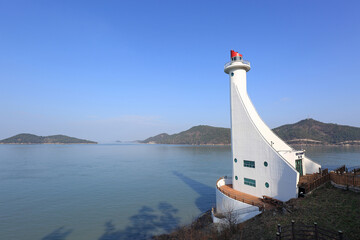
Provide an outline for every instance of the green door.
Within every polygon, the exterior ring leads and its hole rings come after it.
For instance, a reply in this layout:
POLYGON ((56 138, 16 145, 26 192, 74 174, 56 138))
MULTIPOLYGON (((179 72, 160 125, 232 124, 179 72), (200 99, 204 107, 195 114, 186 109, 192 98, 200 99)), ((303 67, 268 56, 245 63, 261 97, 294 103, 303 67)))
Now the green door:
POLYGON ((299 160, 295 160, 296 164, 296 169, 300 174, 300 176, 303 176, 303 170, 302 163, 302 159, 297 159, 299 160))

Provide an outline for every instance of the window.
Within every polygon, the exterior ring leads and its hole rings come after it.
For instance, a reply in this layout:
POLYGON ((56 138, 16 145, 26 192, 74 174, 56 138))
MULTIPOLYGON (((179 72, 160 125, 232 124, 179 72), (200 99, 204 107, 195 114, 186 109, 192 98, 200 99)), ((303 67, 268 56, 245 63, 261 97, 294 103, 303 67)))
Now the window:
POLYGON ((235 73, 231 72, 231 76, 234 76, 234 74, 235 73))
POLYGON ((255 168, 255 162, 254 161, 244 160, 244 167, 255 168))
POLYGON ((266 189, 267 188, 269 188, 269 183, 267 181, 265 184, 266 189))
POLYGON ((267 167, 268 165, 267 161, 264 161, 264 166, 267 167))
POLYGON ((239 177, 235 176, 235 180, 238 180, 238 178, 239 177))
POLYGON ((244 178, 244 184, 247 185, 251 186, 256 187, 256 181, 253 179, 244 178))
POLYGON ((235 157, 234 162, 237 163, 237 159, 235 157))

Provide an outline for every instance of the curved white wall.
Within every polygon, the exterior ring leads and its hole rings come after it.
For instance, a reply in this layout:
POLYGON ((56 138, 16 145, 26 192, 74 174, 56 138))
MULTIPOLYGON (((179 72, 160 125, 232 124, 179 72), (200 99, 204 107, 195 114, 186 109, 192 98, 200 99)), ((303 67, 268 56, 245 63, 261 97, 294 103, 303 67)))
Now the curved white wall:
MULTIPOLYGON (((233 161, 236 157, 237 163, 233 162, 233 185, 234 189, 256 196, 261 197, 265 195, 284 201, 297 197, 297 185, 299 178, 299 174, 295 169, 296 151, 289 146, 268 128, 262 120, 255 109, 247 93, 246 84, 246 70, 239 68, 230 70, 231 118, 232 147, 233 161), (244 184, 244 178, 254 179, 256 182, 256 187, 250 186, 244 184), (243 160, 255 161, 255 168, 244 167, 243 160), (267 182, 269 187, 264 186, 267 182), (267 167, 263 164, 267 162, 267 167), (238 180, 234 179, 237 175, 238 180)), ((303 158, 303 168, 304 174, 316 172, 320 166, 307 158, 303 158)))
MULTIPOLYGON (((230 81, 234 81, 234 87, 236 87, 238 94, 242 101, 246 110, 251 118, 251 120, 256 128, 260 131, 263 138, 281 155, 295 168, 295 159, 298 159, 294 153, 296 151, 285 142, 276 135, 265 123, 258 114, 247 93, 247 86, 246 71, 242 69, 237 69, 232 72, 234 72, 234 76, 230 76, 230 81)), ((303 165, 304 174, 307 173, 311 174, 318 171, 321 165, 317 164, 306 157, 303 159, 304 167, 303 165)))

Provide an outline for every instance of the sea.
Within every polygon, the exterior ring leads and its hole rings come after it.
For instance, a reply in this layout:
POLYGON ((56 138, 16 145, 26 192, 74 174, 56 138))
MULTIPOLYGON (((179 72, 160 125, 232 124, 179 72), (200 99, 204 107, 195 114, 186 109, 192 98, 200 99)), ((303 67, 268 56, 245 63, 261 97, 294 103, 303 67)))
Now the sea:
MULTIPOLYGON (((136 144, 56 145, 48 144, 44 145, 0 145, 0 239, 12 240, 126 240, 147 239, 154 235, 168 232, 176 228, 190 223, 200 215, 215 206, 215 184, 218 178, 225 175, 230 176, 232 171, 231 148, 227 146, 201 146, 136 144)), ((325 168, 334 169, 344 164, 348 167, 360 166, 360 146, 338 147, 304 147, 307 156, 319 163, 325 168)))

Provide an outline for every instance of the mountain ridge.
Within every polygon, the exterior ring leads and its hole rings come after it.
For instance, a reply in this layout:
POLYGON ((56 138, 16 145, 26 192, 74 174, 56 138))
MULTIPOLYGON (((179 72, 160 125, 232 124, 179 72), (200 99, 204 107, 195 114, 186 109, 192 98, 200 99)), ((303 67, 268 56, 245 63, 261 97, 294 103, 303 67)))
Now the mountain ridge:
POLYGON ((230 135, 230 129, 228 128, 214 127, 206 125, 198 125, 200 126, 195 126, 185 131, 175 134, 170 135, 166 133, 162 133, 157 135, 153 137, 148 138, 139 142, 143 143, 168 144, 178 144, 201 145, 229 145, 231 142, 229 137, 230 135))
POLYGON ((304 144, 316 141, 315 145, 316 144, 331 145, 360 144, 360 128, 356 127, 331 123, 325 123, 309 118, 310 119, 305 119, 293 124, 287 124, 273 129, 273 131, 285 141, 291 144, 304 144))
MULTIPOLYGON (((305 144, 306 145, 360 145, 360 128, 356 127, 335 124, 333 123, 324 123, 310 118, 291 124, 286 124, 271 130, 286 142, 291 145, 305 144)), ((166 133, 162 133, 152 137, 151 137, 139 142, 143 143, 154 144, 174 144, 197 145, 231 145, 231 137, 230 128, 222 128, 205 125, 198 125, 200 126, 195 126, 185 131, 170 135, 166 133)))

